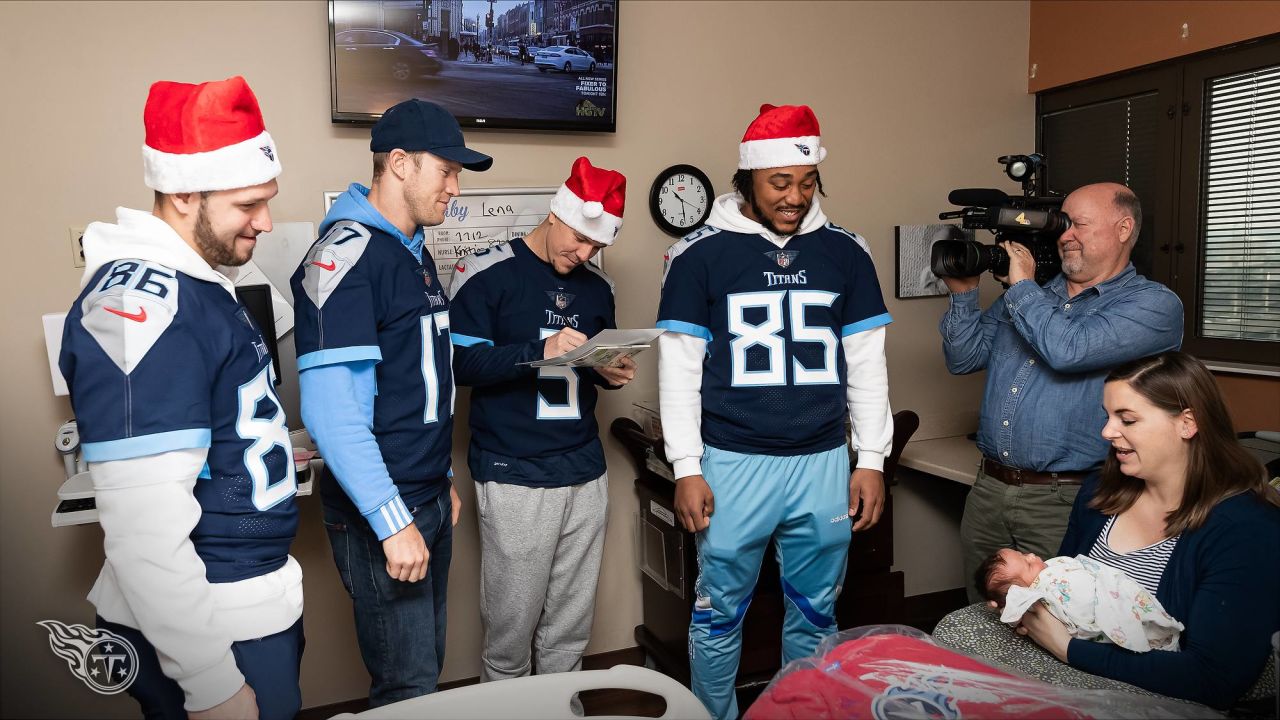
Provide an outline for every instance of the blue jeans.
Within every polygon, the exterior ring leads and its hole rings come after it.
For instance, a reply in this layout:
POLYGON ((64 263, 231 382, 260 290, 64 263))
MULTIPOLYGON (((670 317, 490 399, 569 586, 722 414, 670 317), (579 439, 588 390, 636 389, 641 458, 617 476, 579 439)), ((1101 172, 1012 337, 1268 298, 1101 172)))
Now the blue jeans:
MULTIPOLYGON (((287 630, 258 639, 234 642, 231 647, 237 666, 256 695, 260 720, 291 720, 301 708, 299 669, 304 645, 303 622, 301 618, 287 630)), ((138 675, 127 691, 140 705, 145 720, 186 720, 188 714, 184 707, 185 696, 178 683, 162 673, 155 649, 138 630, 96 617, 96 626, 122 636, 133 645, 138 657, 138 675)))
POLYGON ((370 708, 434 692, 443 666, 445 647, 447 582, 452 550, 452 509, 448 490, 410 511, 430 553, 426 578, 412 584, 389 577, 382 545, 365 520, 353 507, 324 506, 324 521, 339 574, 353 604, 357 636, 364 664, 371 676, 370 708))

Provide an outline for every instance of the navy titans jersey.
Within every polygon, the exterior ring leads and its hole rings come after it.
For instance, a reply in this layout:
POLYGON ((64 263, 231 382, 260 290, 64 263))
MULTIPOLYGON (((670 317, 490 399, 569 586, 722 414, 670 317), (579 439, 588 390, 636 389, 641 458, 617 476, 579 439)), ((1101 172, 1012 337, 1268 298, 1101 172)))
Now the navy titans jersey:
POLYGON ((190 537, 212 583, 232 582, 272 572, 284 564, 298 524, 294 467, 284 412, 273 388, 271 359, 264 341, 245 308, 220 285, 142 260, 119 260, 99 268, 67 315, 59 366, 69 386, 85 459, 94 462, 130 459, 185 449, 208 448, 207 461, 193 489, 202 514, 190 537))
MULTIPOLYGON (((290 281, 295 301, 295 338, 299 370, 338 363, 367 360, 377 361, 373 432, 389 474, 407 506, 412 507, 432 499, 447 487, 451 461, 454 390, 451 362, 450 321, 447 297, 437 278, 429 253, 421 263, 399 240, 382 231, 350 220, 336 223, 315 243, 290 281)), ((321 488, 327 502, 351 503, 327 470, 321 488)))
POLYGON ((817 230, 792 237, 782 249, 763 237, 706 227, 685 237, 668 250, 657 326, 708 340, 702 380, 703 438, 707 445, 734 452, 775 455, 799 455, 829 450, 845 443, 844 420, 847 415, 846 367, 841 338, 890 323, 869 251, 858 236, 830 223, 817 230))
POLYGON ((589 337, 616 327, 612 283, 600 268, 585 263, 565 275, 556 274, 551 265, 539 259, 521 239, 465 257, 457 263, 450 291, 452 296, 453 342, 458 346, 455 367, 460 384, 473 385, 470 418, 472 438, 469 462, 474 479, 545 487, 578 484, 597 478, 606 471, 594 413, 601 376, 589 368, 532 368, 516 364, 542 359, 544 339, 569 326, 589 337))

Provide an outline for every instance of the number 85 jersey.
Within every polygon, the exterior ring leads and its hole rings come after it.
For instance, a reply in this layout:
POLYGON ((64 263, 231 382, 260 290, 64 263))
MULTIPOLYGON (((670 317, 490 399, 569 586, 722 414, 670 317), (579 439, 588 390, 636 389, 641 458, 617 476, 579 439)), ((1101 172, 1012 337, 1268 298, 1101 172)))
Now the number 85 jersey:
POLYGON ((846 363, 842 347, 843 338, 890 323, 891 319, 884 305, 871 257, 863 239, 829 222, 816 230, 791 237, 782 248, 758 234, 741 233, 707 226, 677 242, 667 252, 657 327, 706 340, 701 392, 703 441, 712 447, 746 454, 795 455, 822 452, 845 444, 844 420, 847 416, 846 363))
MULTIPOLYGON (((86 461, 97 462, 132 459, 178 450, 208 448, 207 458, 193 489, 202 514, 190 537, 211 582, 233 582, 271 572, 284 564, 297 527, 296 480, 284 411, 272 385, 271 357, 257 326, 226 285, 180 272, 154 262, 124 258, 105 264, 85 287, 66 319, 59 366, 69 386, 86 461)), ((176 481, 181 478, 156 478, 153 482, 176 481)))

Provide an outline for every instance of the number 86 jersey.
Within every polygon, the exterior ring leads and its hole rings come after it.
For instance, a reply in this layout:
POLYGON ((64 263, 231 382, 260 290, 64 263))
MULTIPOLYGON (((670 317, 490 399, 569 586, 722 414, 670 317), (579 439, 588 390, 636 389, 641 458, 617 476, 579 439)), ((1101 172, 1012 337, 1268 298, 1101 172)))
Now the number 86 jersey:
POLYGON ((827 451, 845 443, 844 420, 847 416, 846 365, 842 339, 890 323, 871 257, 863 239, 829 222, 816 230, 791 237, 782 248, 758 234, 741 233, 707 226, 677 242, 667 252, 657 327, 705 339, 707 345, 701 388, 703 441, 712 447, 746 454, 795 455, 827 451))
MULTIPOLYGON (((232 582, 272 572, 284 564, 297 527, 296 480, 285 414, 273 387, 271 357, 257 326, 226 285, 180 272, 155 262, 124 258, 102 265, 69 311, 65 322, 60 367, 70 389, 85 458, 90 462, 125 460, 174 451, 207 448, 206 463, 195 484, 194 493, 202 514, 190 537, 212 583, 232 582)), ((180 481, 166 476, 150 482, 180 481)))

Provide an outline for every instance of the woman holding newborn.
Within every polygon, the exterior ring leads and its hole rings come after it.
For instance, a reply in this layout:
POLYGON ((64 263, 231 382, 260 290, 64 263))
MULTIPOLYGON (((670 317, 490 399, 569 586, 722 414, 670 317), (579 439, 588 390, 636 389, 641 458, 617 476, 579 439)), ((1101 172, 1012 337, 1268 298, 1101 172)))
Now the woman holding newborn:
POLYGON ((1019 631, 1074 668, 1164 694, 1222 708, 1232 705, 1260 675, 1270 652, 1270 638, 1280 627, 1280 494, 1266 484, 1262 466, 1236 439, 1232 424, 1212 375, 1197 359, 1176 351, 1129 362, 1111 371, 1103 392, 1108 421, 1101 434, 1113 445, 1097 482, 1087 481, 1078 494, 1059 556, 1084 555, 1117 568, 1150 587, 1167 612, 1185 625, 1180 651, 1135 653, 1117 646, 1072 638, 1065 626, 1040 605, 1024 614, 1019 631))

